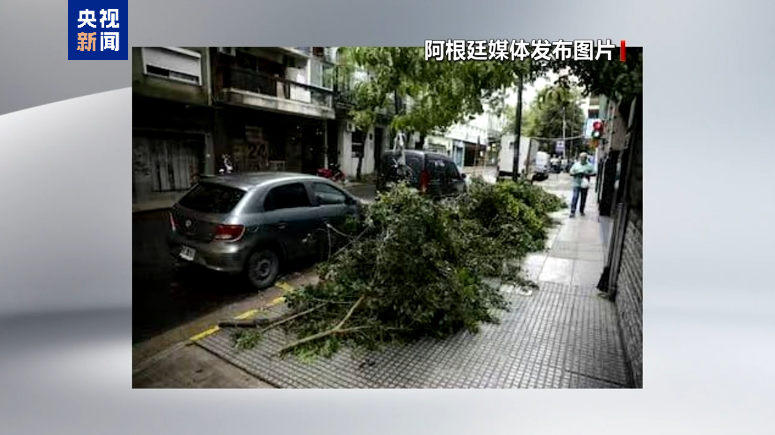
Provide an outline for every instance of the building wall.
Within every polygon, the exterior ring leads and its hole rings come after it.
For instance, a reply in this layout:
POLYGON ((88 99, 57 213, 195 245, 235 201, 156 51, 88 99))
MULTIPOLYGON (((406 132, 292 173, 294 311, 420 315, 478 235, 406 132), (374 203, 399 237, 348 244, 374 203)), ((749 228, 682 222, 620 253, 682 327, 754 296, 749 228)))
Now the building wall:
POLYGON ((616 302, 625 350, 629 360, 634 380, 637 387, 641 388, 643 375, 642 334, 643 317, 642 312, 643 271, 642 250, 642 219, 635 213, 630 213, 625 233, 620 270, 618 277, 616 302))
POLYGON ((209 50, 204 47, 180 47, 187 50, 201 54, 201 86, 146 74, 144 68, 143 51, 142 47, 133 47, 132 52, 132 86, 134 94, 200 105, 207 105, 211 103, 211 83, 209 50))
POLYGON ((468 123, 464 124, 457 124, 452 126, 445 132, 444 137, 454 140, 458 140, 474 144, 478 143, 481 144, 486 144, 488 137, 488 131, 486 125, 482 126, 475 123, 468 123))
POLYGON ((625 350, 628 357, 636 386, 642 388, 643 364, 643 342, 642 337, 643 315, 643 269, 642 250, 643 246, 642 173, 642 156, 643 150, 642 127, 638 127, 633 130, 635 135, 630 150, 632 154, 627 179, 627 193, 626 197, 628 208, 627 218, 616 285, 616 303, 625 350))
MULTIPOLYGON (((218 148, 216 152, 218 158, 223 154, 231 155, 235 171, 242 172, 267 171, 284 171, 312 173, 324 165, 325 125, 323 121, 247 108, 227 106, 216 112, 219 120, 216 124, 218 148)), ((216 163, 220 166, 221 160, 217 159, 216 163)))
POLYGON ((168 100, 153 99, 133 94, 133 148, 133 208, 141 209, 149 205, 169 206, 203 174, 215 174, 215 164, 212 129, 212 109, 205 106, 189 105, 168 100))
POLYGON ((452 139, 440 136, 427 136, 425 139, 425 143, 422 148, 424 149, 448 155, 452 154, 453 143, 452 139))
MULTIPOLYGON (((353 156, 352 151, 352 132, 347 131, 348 120, 338 122, 339 136, 339 140, 337 145, 339 150, 339 164, 342 171, 348 176, 355 176, 357 172, 358 158, 353 156)), ((361 175, 365 175, 373 173, 376 165, 374 152, 375 150, 375 128, 371 127, 365 134, 364 152, 361 170, 361 175)), ((390 144, 389 135, 386 128, 383 127, 382 150, 386 150, 390 149, 390 144)))

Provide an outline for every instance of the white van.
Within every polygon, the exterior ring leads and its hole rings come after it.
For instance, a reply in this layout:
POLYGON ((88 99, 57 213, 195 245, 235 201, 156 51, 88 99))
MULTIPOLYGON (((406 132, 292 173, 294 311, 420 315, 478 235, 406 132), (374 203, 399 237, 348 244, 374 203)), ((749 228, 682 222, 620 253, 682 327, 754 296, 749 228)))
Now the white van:
MULTIPOLYGON (((513 173, 513 165, 515 148, 514 143, 515 135, 504 135, 501 139, 501 144, 498 159, 497 172, 498 170, 498 177, 511 177, 513 173)), ((524 137, 520 137, 520 147, 519 170, 519 174, 524 174, 527 166, 528 158, 530 151, 530 138, 524 137)))
POLYGON ((532 166, 533 172, 531 179, 535 181, 542 181, 548 178, 549 171, 550 157, 548 153, 539 150, 536 154, 535 160, 532 166))

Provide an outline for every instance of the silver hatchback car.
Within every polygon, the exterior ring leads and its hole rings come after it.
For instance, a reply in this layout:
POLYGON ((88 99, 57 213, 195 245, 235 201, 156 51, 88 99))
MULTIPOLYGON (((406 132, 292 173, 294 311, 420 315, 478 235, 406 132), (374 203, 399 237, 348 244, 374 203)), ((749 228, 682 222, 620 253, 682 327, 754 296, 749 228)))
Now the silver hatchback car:
POLYGON ((220 176, 201 180, 173 206, 170 216, 172 230, 168 240, 171 255, 180 260, 216 271, 233 274, 244 273, 249 283, 258 290, 273 286, 283 261, 330 252, 328 232, 330 226, 337 228, 350 217, 359 215, 362 205, 358 199, 328 179, 304 174, 267 172, 220 176))

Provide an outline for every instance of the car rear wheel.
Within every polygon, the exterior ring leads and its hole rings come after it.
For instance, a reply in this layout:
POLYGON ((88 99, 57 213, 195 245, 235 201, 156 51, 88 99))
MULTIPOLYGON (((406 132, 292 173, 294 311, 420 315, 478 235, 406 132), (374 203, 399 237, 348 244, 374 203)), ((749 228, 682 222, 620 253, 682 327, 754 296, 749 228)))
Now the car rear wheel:
POLYGON ((246 272, 246 276, 250 285, 259 290, 262 290, 272 286, 275 282, 279 273, 280 265, 280 260, 276 253, 268 249, 264 249, 257 251, 250 255, 247 263, 246 272))

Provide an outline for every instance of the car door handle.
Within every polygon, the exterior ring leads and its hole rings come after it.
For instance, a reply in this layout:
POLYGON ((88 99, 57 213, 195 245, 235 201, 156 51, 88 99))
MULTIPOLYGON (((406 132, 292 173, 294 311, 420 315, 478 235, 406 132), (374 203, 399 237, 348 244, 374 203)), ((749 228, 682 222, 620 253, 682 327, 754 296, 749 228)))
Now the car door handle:
POLYGON ((283 230, 281 229, 285 229, 287 227, 287 223, 283 222, 277 224, 277 228, 283 230))

